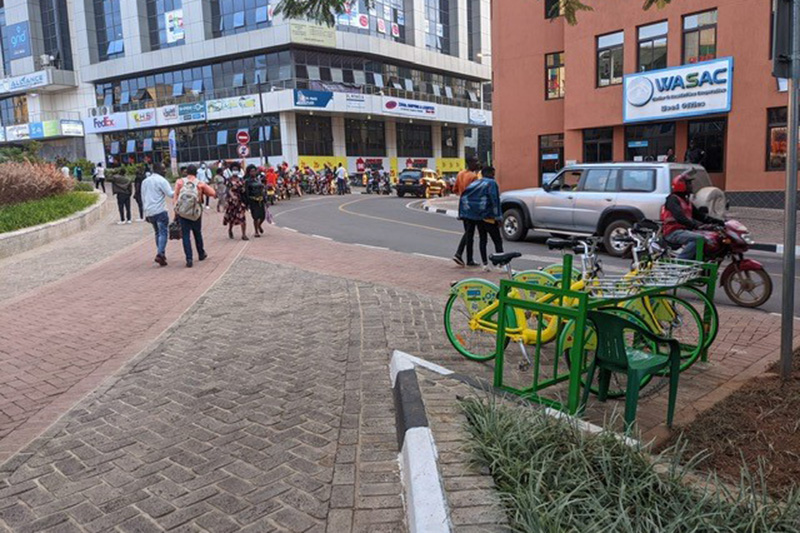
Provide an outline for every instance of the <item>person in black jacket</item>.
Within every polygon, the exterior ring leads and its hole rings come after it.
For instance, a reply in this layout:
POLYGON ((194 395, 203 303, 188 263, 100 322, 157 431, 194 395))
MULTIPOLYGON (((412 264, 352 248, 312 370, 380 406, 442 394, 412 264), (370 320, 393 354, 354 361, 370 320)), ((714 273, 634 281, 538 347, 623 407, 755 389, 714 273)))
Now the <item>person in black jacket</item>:
POLYGON ((138 209, 139 213, 139 218, 135 221, 140 222, 144 222, 144 213, 142 195, 141 189, 142 185, 147 173, 144 171, 138 171, 135 178, 134 183, 134 194, 133 196, 137 204, 138 209))
POLYGON ((685 162, 693 164, 704 165, 706 158, 706 152, 701 148, 697 146, 694 140, 691 140, 687 151, 685 157, 685 162))
POLYGON ((133 182, 130 177, 120 171, 116 171, 108 176, 108 180, 112 185, 112 193, 117 196, 117 200, 120 217, 120 221, 116 224, 131 224, 131 197, 133 190, 133 182))

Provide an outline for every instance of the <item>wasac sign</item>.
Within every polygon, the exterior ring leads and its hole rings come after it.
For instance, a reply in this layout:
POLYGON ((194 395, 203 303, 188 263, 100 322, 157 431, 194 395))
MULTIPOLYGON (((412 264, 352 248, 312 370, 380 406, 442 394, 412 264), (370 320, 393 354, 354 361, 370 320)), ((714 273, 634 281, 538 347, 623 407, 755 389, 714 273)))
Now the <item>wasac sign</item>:
POLYGON ((666 120, 703 115, 729 112, 731 108, 733 80, 733 58, 729 57, 665 69, 628 75, 624 77, 623 104, 624 122, 628 123, 645 121, 666 120))

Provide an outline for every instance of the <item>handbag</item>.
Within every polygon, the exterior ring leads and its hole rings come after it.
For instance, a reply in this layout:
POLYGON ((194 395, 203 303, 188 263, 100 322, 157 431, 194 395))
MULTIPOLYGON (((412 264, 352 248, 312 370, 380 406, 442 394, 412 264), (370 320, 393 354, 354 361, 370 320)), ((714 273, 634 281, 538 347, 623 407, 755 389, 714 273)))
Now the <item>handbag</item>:
POLYGON ((168 228, 169 240, 182 240, 182 229, 179 221, 176 217, 169 225, 168 228))

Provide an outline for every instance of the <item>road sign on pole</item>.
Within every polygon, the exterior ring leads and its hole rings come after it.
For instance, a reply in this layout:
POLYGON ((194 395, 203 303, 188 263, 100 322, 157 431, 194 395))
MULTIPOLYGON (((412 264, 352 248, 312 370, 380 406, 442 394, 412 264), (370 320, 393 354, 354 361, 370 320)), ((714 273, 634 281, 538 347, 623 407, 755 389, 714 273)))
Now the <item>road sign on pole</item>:
POLYGON ((246 130, 239 130, 236 135, 237 142, 241 145, 244 145, 249 144, 250 140, 250 136, 248 131, 246 130))
POLYGON ((245 158, 250 156, 250 149, 248 145, 246 144, 240 144, 237 148, 237 152, 239 156, 245 158))
POLYGON ((798 142, 800 138, 800 0, 778 0, 775 15, 775 40, 773 44, 774 53, 780 56, 774 58, 774 75, 789 78, 788 133, 788 154, 785 193, 785 225, 783 259, 783 275, 781 321, 781 345, 780 372, 782 379, 787 380, 791 377, 793 350, 796 227, 797 222, 798 142))

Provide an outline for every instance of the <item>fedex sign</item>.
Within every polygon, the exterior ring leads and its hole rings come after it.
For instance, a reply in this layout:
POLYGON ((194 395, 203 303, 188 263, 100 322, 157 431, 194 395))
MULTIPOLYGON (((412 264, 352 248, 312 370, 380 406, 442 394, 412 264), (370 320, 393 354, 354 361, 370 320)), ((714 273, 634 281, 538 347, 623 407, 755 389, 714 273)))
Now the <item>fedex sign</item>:
POLYGON ((86 133, 103 133, 113 131, 123 130, 128 128, 127 113, 112 113, 114 114, 101 115, 93 117, 88 117, 84 120, 84 124, 86 133))
POLYGON ((733 57, 720 59, 661 70, 639 73, 625 76, 623 93, 624 101, 624 123, 670 119, 729 112, 731 108, 733 69, 733 57))

